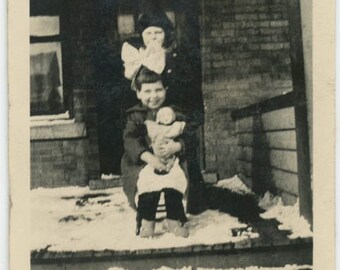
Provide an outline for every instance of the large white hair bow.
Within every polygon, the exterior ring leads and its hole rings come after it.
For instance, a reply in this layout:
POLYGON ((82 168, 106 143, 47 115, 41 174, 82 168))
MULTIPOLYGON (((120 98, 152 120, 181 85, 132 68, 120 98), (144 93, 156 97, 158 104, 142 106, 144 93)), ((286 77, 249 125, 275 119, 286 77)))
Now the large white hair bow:
POLYGON ((137 72, 142 65, 146 67, 150 70, 155 72, 160 75, 163 71, 165 66, 165 49, 161 48, 151 53, 146 49, 142 47, 138 50, 127 42, 125 42, 122 47, 122 52, 121 56, 124 63, 125 70, 124 74, 126 78, 131 80, 137 72))

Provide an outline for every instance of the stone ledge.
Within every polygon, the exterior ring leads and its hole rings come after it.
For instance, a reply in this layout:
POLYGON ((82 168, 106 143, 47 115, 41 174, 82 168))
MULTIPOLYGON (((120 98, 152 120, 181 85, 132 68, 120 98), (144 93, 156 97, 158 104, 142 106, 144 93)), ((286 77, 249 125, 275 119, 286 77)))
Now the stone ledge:
POLYGON ((118 179, 96 180, 90 180, 89 182, 89 186, 90 190, 95 190, 106 189, 116 187, 120 187, 122 186, 122 182, 121 178, 116 178, 118 179))
POLYGON ((213 184, 217 183, 218 177, 217 178, 217 173, 213 172, 207 172, 203 171, 202 174, 203 178, 205 183, 209 184, 213 184))
POLYGON ((141 259, 165 257, 196 255, 212 255, 220 254, 229 255, 234 254, 237 252, 251 252, 251 253, 267 251, 273 251, 283 249, 288 249, 294 251, 306 248, 312 253, 313 242, 312 238, 299 238, 299 240, 282 242, 280 241, 276 241, 262 245, 252 245, 251 241, 246 240, 241 243, 236 243, 232 242, 209 245, 193 245, 180 247, 138 250, 95 250, 73 251, 74 252, 66 251, 31 250, 31 263, 36 264, 50 262, 72 262, 91 260, 89 261, 104 260, 125 259, 129 260, 134 259, 141 259))
POLYGON ((49 122, 43 121, 37 124, 31 125, 30 130, 30 141, 43 140, 65 139, 76 138, 82 138, 87 136, 86 130, 85 123, 75 123, 74 120, 65 120, 63 121, 51 121, 49 122))

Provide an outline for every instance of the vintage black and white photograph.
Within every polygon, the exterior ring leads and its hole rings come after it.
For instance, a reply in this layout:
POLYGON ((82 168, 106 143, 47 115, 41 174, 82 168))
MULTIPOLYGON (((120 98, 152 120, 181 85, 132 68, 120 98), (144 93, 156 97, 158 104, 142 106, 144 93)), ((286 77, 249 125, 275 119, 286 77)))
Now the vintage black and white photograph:
POLYGON ((30 153, 29 232, 30 266, 32 270, 243 270, 312 270, 313 266, 313 65, 312 1, 303 0, 29 0, 29 143, 30 153))

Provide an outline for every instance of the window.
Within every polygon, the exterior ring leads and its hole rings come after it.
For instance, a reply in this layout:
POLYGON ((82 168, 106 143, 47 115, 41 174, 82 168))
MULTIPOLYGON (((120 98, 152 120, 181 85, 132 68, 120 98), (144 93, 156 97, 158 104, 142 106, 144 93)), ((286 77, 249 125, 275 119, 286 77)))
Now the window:
POLYGON ((40 140, 48 140, 78 138, 87 137, 85 122, 77 122, 73 115, 74 111, 73 108, 72 49, 70 45, 71 35, 70 12, 68 1, 60 0, 30 0, 30 113, 31 117, 30 126, 30 137, 31 141, 40 140))
POLYGON ((31 16, 30 19, 30 112, 31 116, 52 115, 57 115, 66 113, 64 102, 62 67, 62 58, 60 36, 60 23, 59 16, 55 15, 51 16, 31 16))

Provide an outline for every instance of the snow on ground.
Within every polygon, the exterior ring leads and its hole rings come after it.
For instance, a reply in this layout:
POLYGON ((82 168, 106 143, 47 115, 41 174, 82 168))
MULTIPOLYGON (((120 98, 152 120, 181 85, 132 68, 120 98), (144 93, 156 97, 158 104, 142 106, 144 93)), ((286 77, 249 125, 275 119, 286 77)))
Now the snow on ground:
POLYGON ((309 224, 305 218, 300 215, 299 206, 298 200, 294 206, 284 206, 282 201, 280 197, 274 196, 268 192, 259 200, 259 206, 267 211, 259 215, 265 219, 270 219, 275 218, 281 223, 278 227, 279 230, 288 230, 292 232, 288 237, 292 239, 300 237, 311 237, 312 235, 311 229, 309 224))
MULTIPOLYGON (((51 250, 75 251, 92 249, 97 250, 109 249, 118 250, 130 250, 156 248, 178 247, 199 244, 213 244, 239 241, 247 237, 258 237, 258 234, 250 232, 233 238, 231 229, 238 228, 246 228, 245 224, 240 224, 236 218, 216 210, 208 210, 197 216, 188 215, 189 221, 187 225, 191 235, 186 239, 176 237, 166 232, 166 221, 157 223, 156 232, 156 237, 152 239, 141 239, 135 235, 135 213, 129 206, 121 188, 115 188, 102 191, 90 191, 88 187, 69 187, 65 188, 44 189, 40 188, 31 191, 31 222, 32 234, 31 249, 42 249, 47 247, 51 250)), ((293 206, 284 206, 280 197, 276 197, 267 192, 259 201, 259 206, 267 211, 260 216, 265 219, 276 219, 281 223, 278 229, 291 231, 290 238, 305 237, 313 236, 310 227, 306 220, 299 215, 299 204, 297 203, 293 206)), ((237 176, 229 179, 221 180, 214 186, 221 188, 225 188, 240 194, 250 194, 251 192, 237 176)))
POLYGON ((178 268, 174 269, 166 266, 162 266, 162 267, 155 269, 152 270, 192 270, 192 267, 190 266, 186 266, 182 268, 178 268))
POLYGON ((301 270, 312 269, 312 266, 310 265, 286 265, 282 267, 265 267, 251 266, 244 268, 232 268, 224 269, 218 268, 220 269, 214 268, 197 268, 197 270, 301 270))
MULTIPOLYGON (((197 268, 197 270, 301 270, 312 269, 312 265, 286 265, 282 267, 265 267, 251 266, 244 268, 230 268, 226 269, 218 268, 197 268)), ((152 270, 192 270, 192 266, 186 266, 182 268, 176 268, 176 269, 165 266, 152 270)), ((115 268, 110 268, 107 270, 125 270, 127 269, 114 267, 115 268)))
MULTIPOLYGON (((182 268, 177 268, 175 269, 170 267, 164 266, 159 267, 161 268, 153 269, 154 270, 192 270, 192 267, 190 266, 186 266, 182 268)), ((117 267, 112 267, 107 270, 128 270, 128 269, 117 267)))
POLYGON ((236 174, 234 177, 222 180, 220 180, 213 186, 217 187, 230 190, 231 191, 240 194, 252 194, 252 192, 243 182, 236 174))
POLYGON ((265 210, 269 210, 272 207, 278 204, 282 201, 280 197, 279 196, 275 196, 269 192, 267 192, 259 199, 258 203, 259 207, 260 207, 265 210))
POLYGON ((135 212, 130 208, 121 188, 115 188, 98 191, 90 191, 88 187, 67 187, 63 188, 46 189, 40 188, 31 191, 31 250, 37 250, 47 248, 51 251, 65 251, 98 250, 110 249, 115 250, 131 250, 155 248, 162 248, 188 246, 198 244, 213 244, 239 241, 249 237, 258 237, 257 233, 232 237, 231 228, 244 228, 247 224, 242 224, 234 217, 216 210, 208 210, 197 216, 188 216, 189 220, 187 224, 190 234, 189 238, 179 238, 166 232, 166 221, 158 223, 156 227, 156 236, 152 239, 143 239, 135 235, 135 212))

